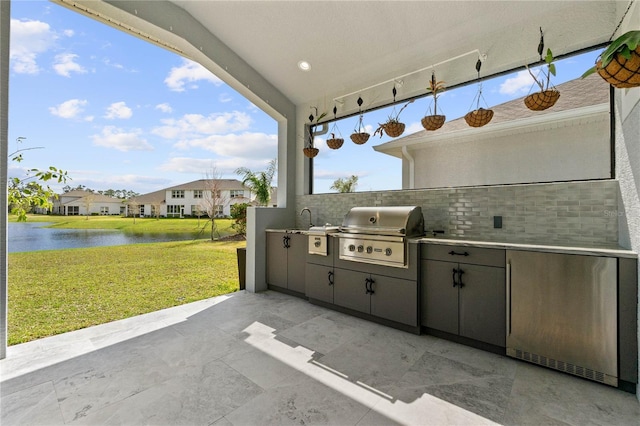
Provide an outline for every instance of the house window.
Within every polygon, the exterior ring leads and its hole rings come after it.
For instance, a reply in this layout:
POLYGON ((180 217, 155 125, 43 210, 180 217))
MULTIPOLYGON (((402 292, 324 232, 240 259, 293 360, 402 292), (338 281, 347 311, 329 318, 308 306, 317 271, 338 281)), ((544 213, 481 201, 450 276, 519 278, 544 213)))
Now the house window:
POLYGON ((244 196, 244 190, 230 190, 230 198, 243 198, 244 196))
POLYGON ((104 206, 100 208, 100 214, 103 215, 109 215, 109 208, 108 206, 104 206))
POLYGON ((184 198, 184 190, 172 190, 171 198, 184 198))
POLYGON ((184 206, 182 205, 167 205, 167 217, 181 217, 182 213, 184 210, 184 206))
POLYGON ((79 215, 79 206, 68 206, 67 209, 67 215, 71 216, 75 215, 79 215))
POLYGON ((140 205, 139 210, 139 216, 144 216, 144 205, 140 205))
POLYGON ((199 199, 203 198, 203 191, 201 190, 194 190, 193 193, 193 198, 199 198, 199 199))
POLYGON ((191 215, 199 217, 204 215, 205 213, 205 209, 200 205, 191 205, 191 215))
POLYGON ((216 217, 220 217, 224 216, 224 212, 223 207, 225 206, 221 205, 216 205, 215 208, 215 215, 216 217))

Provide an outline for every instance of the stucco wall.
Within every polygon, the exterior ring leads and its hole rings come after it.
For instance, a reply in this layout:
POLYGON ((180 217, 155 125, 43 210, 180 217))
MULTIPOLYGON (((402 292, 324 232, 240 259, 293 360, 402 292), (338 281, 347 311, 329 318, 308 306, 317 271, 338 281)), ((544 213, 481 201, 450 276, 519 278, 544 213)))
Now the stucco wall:
POLYGON ((433 188, 457 186, 485 185, 589 179, 610 178, 610 153, 609 116, 608 112, 604 112, 586 123, 576 120, 568 125, 548 130, 492 137, 484 137, 463 142, 453 141, 410 151, 415 161, 415 188, 433 188))

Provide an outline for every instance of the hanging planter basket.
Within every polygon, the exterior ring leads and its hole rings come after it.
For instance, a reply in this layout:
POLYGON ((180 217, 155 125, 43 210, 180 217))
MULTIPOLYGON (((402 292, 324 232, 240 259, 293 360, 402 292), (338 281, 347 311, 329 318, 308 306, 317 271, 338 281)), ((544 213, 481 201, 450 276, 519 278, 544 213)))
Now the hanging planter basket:
POLYGON ((370 138, 370 134, 366 132, 363 122, 363 113, 361 112, 361 108, 363 101, 360 96, 357 101, 358 106, 360 110, 359 118, 357 126, 354 130, 354 132, 350 135, 350 139, 357 145, 361 145, 367 142, 370 138))
POLYGON ((468 125, 476 128, 481 127, 489 123, 492 119, 494 114, 493 110, 480 107, 480 102, 482 100, 486 106, 486 102, 482 94, 482 84, 480 80, 480 70, 483 62, 478 57, 475 67, 478 74, 478 91, 472 102, 476 104, 476 109, 468 112, 464 117, 465 120, 468 125))
POLYGON ((596 70, 601 77, 611 85, 617 88, 631 88, 640 86, 640 45, 635 50, 630 52, 630 59, 625 58, 622 54, 616 54, 610 62, 603 68, 601 59, 596 64, 596 70))
POLYGON ((355 144, 360 145, 364 144, 369 140, 370 136, 370 134, 365 132, 360 132, 358 133, 354 133, 350 135, 350 138, 355 144))
POLYGON ((334 150, 338 149, 342 146, 344 142, 344 138, 336 138, 334 134, 332 132, 332 138, 327 139, 326 143, 329 148, 334 150))
MULTIPOLYGON (((444 81, 436 81, 435 72, 433 72, 427 89, 433 97, 433 114, 425 115, 421 120, 422 126, 428 131, 434 131, 442 127, 446 119, 446 116, 438 114, 437 103, 439 92, 445 89, 444 81)), ((431 109, 429 106, 429 113, 431 113, 431 109)))
POLYGON ((313 158, 317 156, 319 152, 319 149, 314 147, 305 147, 303 150, 305 156, 309 158, 313 158))
POLYGON ((540 111, 545 110, 551 107, 556 103, 560 96, 560 92, 554 89, 550 89, 534 93, 527 96, 524 100, 525 105, 531 110, 536 111, 540 111))
MULTIPOLYGON (((331 138, 327 139, 326 143, 329 148, 335 150, 341 148, 345 140, 342 138, 336 123, 335 120, 331 129, 331 138)), ((334 117, 334 121, 336 118, 337 108, 335 105, 333 109, 334 117)))
POLYGON ((493 117, 494 113, 493 110, 489 109, 480 108, 469 112, 464 116, 464 118, 467 124, 471 127, 481 127, 489 123, 493 117))
POLYGON ((400 122, 394 121, 390 121, 385 123, 380 126, 388 136, 393 137, 397 137, 401 136, 404 132, 405 128, 405 124, 400 122))
POLYGON ((442 127, 447 117, 443 115, 430 115, 422 118, 421 121, 422 126, 428 131, 434 131, 442 127))

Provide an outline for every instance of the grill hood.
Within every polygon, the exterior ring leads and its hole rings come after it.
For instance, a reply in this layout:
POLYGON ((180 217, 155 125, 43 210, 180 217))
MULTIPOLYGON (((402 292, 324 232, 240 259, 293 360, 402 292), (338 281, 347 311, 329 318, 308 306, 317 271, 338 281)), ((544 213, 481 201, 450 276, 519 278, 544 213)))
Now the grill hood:
POLYGON ((392 236, 413 237, 422 236, 424 233, 424 220, 422 214, 421 207, 417 206, 382 206, 380 207, 354 207, 346 214, 340 228, 341 232, 356 234, 391 235, 392 236))

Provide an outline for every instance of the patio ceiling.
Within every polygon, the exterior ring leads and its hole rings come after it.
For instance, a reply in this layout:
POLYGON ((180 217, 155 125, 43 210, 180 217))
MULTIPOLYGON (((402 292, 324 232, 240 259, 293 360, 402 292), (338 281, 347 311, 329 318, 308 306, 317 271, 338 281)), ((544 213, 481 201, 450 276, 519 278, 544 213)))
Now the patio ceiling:
MULTIPOLYGON (((481 73, 485 76, 513 69, 538 60, 539 26, 544 32, 545 44, 558 56, 608 41, 628 6, 630 1, 416 1, 409 2, 384 1, 205 1, 171 0, 175 5, 183 9, 296 105, 321 105, 332 107, 337 97, 340 116, 357 110, 356 99, 362 95, 366 107, 388 103, 391 99, 391 89, 397 76, 398 100, 424 93, 432 71, 431 65, 445 63, 434 67, 438 79, 446 81, 448 86, 470 81, 476 78, 475 64, 479 54, 487 54, 481 73), (311 63, 311 70, 303 73, 297 65, 302 59, 311 63)), ((221 67, 224 58, 212 57, 221 67)), ((109 1, 115 6, 127 1, 109 1)), ((105 13, 112 13, 112 9, 107 7, 105 13)))

